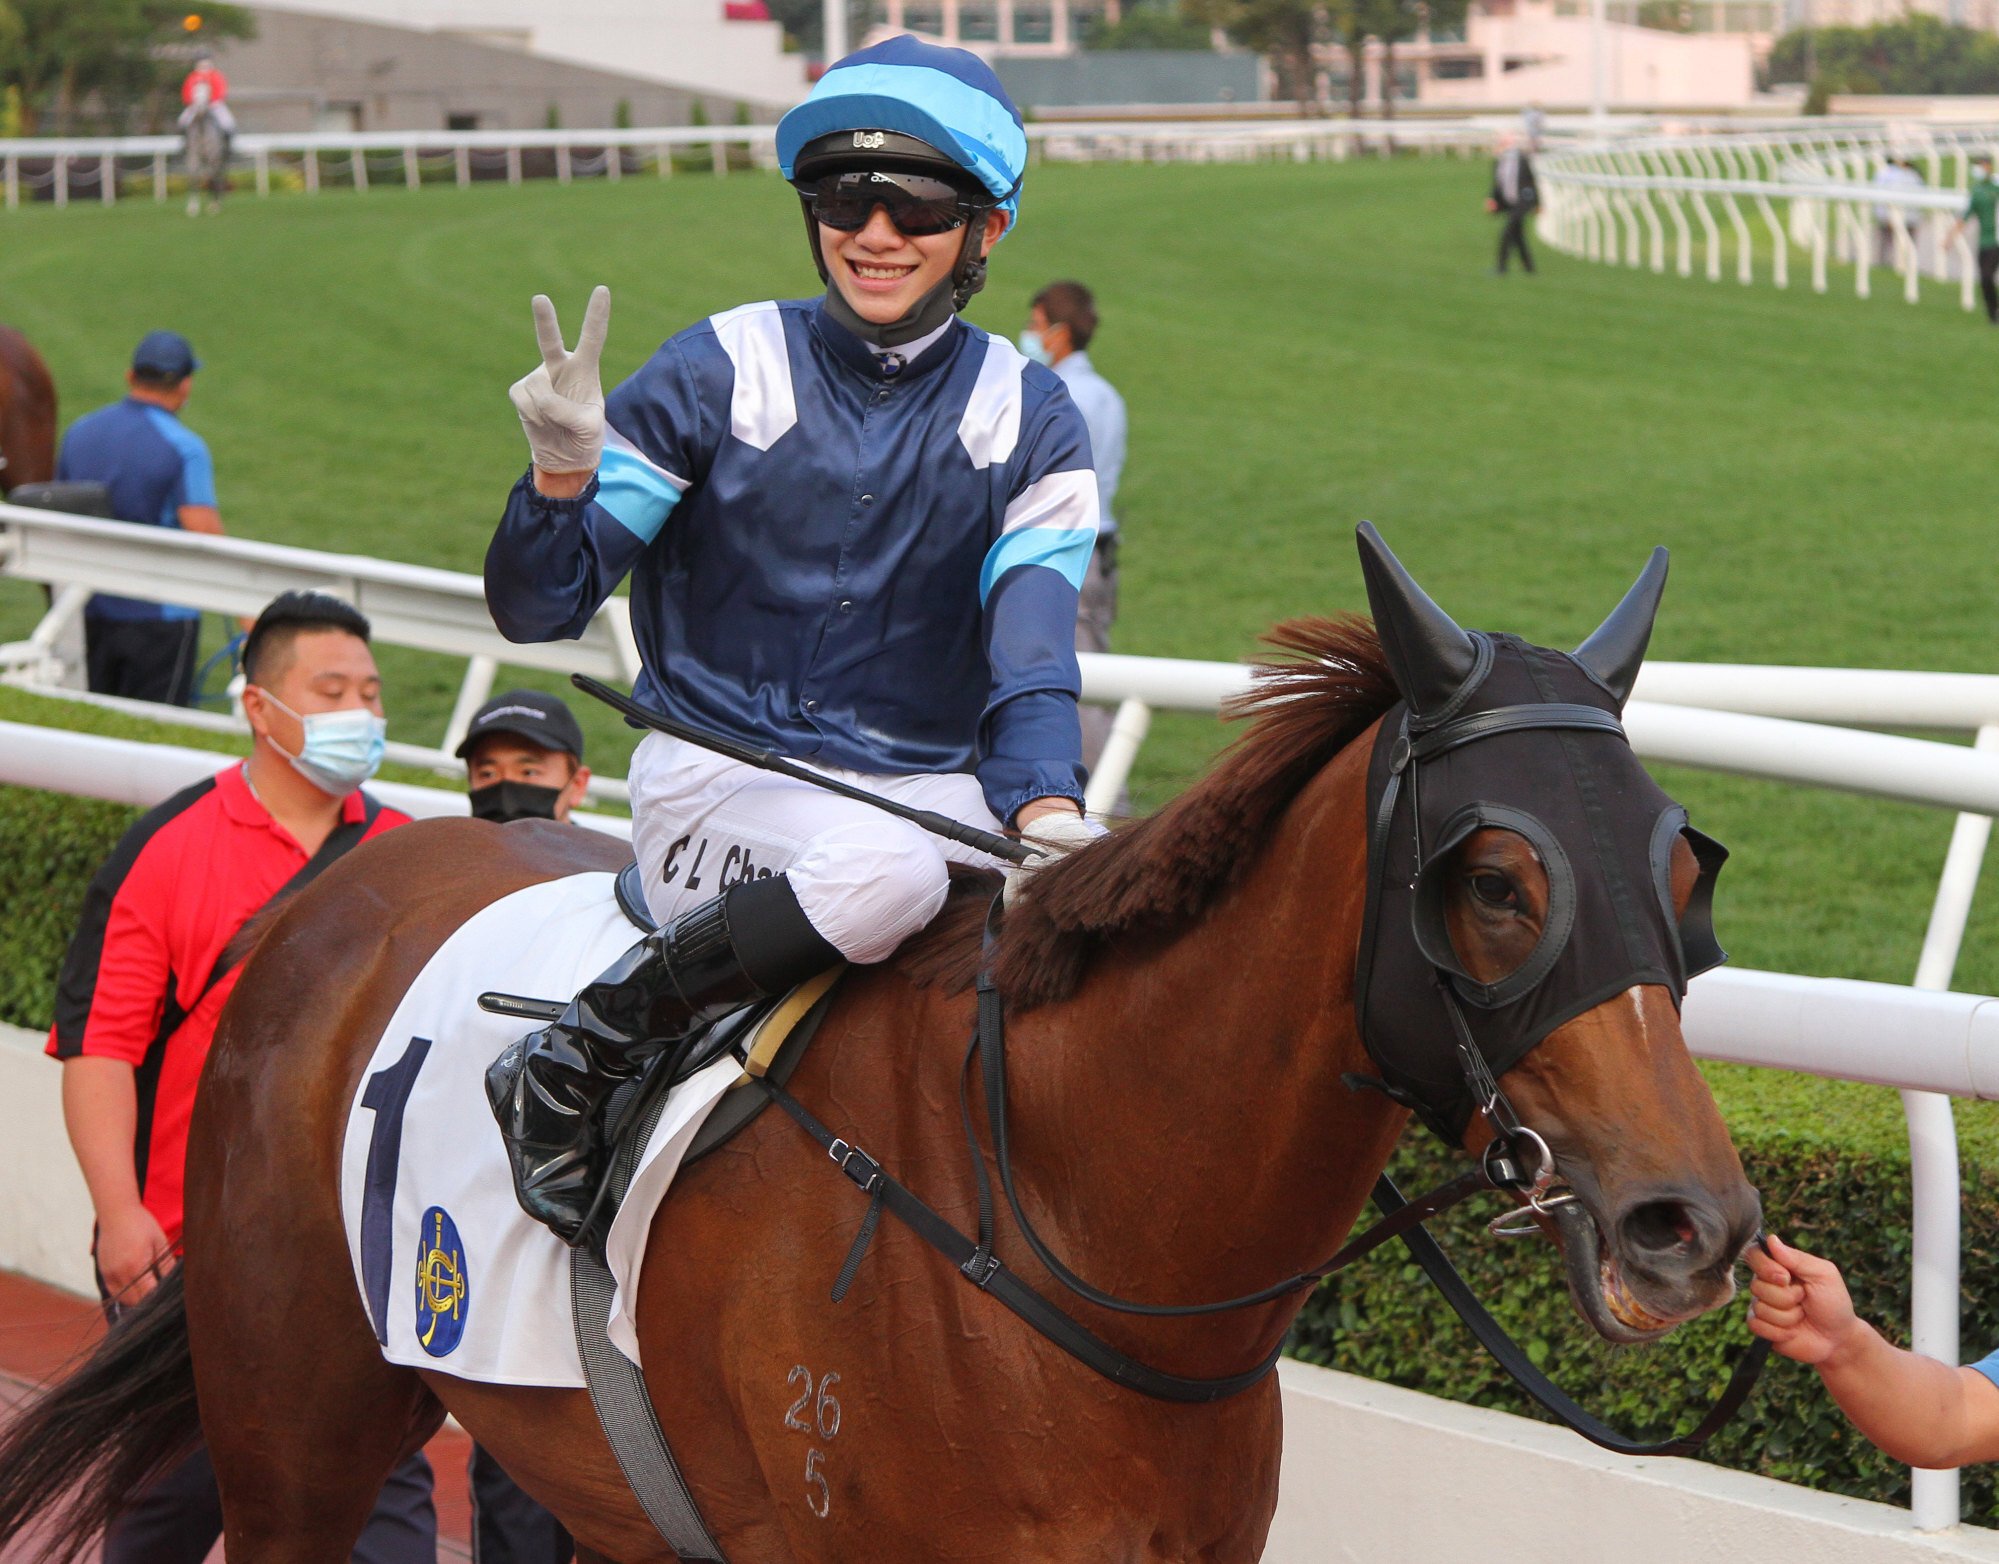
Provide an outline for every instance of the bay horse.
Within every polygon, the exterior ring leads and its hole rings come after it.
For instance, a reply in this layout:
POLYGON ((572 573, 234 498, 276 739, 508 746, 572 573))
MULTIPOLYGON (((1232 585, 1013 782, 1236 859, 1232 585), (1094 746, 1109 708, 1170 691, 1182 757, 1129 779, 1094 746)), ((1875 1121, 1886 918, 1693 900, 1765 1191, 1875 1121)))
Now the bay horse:
MULTIPOLYGON (((1162 1303, 1213 1299, 1298 1273, 1345 1237, 1410 1115, 1361 1033, 1355 978, 1368 904, 1370 762, 1400 703, 1422 712, 1441 641, 1571 673, 1598 696, 1555 726, 1594 726, 1602 791, 1628 798, 1653 787, 1613 728, 1657 605, 1626 603, 1573 657, 1451 627, 1383 548, 1368 574, 1376 620, 1299 620, 1276 631, 1244 734, 1206 778, 1153 816, 1036 874, 984 952, 988 878, 886 964, 851 970, 789 1090, 963 1228, 978 1200, 957 1101, 976 970, 986 961, 1010 1005, 1012 1157, 1030 1221, 1065 1262, 1103 1289, 1162 1303)), ((199 1092, 189 1148, 185 1263, 0 1442, 0 1538, 69 1498, 58 1557, 67 1557, 195 1433, 196 1402, 222 1489, 231 1564, 333 1564, 346 1558, 385 1473, 451 1414, 572 1531, 584 1561, 670 1559, 622 1477, 584 1391, 477 1384, 384 1361, 353 1276, 336 1193, 343 1126, 361 1074, 401 995, 448 934, 498 897, 551 878, 621 867, 623 846, 566 826, 458 821, 419 823, 351 854, 279 913, 262 934, 223 1017, 199 1092)), ((1274 1377, 1212 1405, 1168 1405, 1101 1378, 997 1306, 909 1230, 886 1222, 843 1304, 827 1296, 865 1202, 792 1121, 768 1112, 682 1176, 654 1219, 636 1311, 648 1393, 711 1530, 734 1564, 1075 1559, 1246 1564, 1260 1555, 1276 1502, 1282 1415, 1274 1377)), ((1572 1190, 1571 1219, 1552 1224, 1580 1312, 1612 1341, 1641 1342, 1726 1301, 1759 1204, 1680 1032, 1674 985, 1639 983, 1565 1019, 1503 1071, 1509 1103, 1549 1143, 1572 1190)), ((1499 983, 1554 927, 1569 857, 1521 832, 1489 825, 1439 848, 1440 916, 1471 983, 1499 983)), ((1209 1318, 1139 1318, 1072 1301, 1075 1318, 1113 1346, 1181 1376, 1228 1376, 1276 1351, 1305 1293, 1209 1318)), ((1651 832, 1662 902, 1685 914, 1702 883, 1687 840, 1651 832)), ((1023 1281, 1059 1299, 1056 1281, 1003 1217, 998 1252, 1023 1281)), ((1475 1113, 1460 1132, 1475 1153, 1493 1133, 1475 1113)), ((494 1133, 481 1108, 468 1108, 467 1135, 494 1133)), ((1545 747, 1577 734, 1518 735, 1545 747)))
POLYGON ((45 362, 23 333, 11 326, 0 325, 0 459, 0 493, 10 492, 20 484, 46 482, 54 477, 56 456, 57 398, 54 383, 45 362))

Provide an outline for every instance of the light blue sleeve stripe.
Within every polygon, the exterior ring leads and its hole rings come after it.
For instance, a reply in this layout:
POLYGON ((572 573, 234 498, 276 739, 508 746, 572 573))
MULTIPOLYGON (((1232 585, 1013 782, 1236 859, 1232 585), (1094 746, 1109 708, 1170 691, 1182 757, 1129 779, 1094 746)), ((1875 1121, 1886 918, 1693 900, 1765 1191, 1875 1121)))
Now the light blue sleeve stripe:
POLYGON ((599 488, 595 502, 613 516, 628 531, 647 544, 657 536, 682 493, 655 468, 632 453, 607 444, 598 471, 599 488))
POLYGON ((1996 1385, 1999 1385, 1999 1349, 1968 1366, 1985 1377, 1996 1385))
POLYGON ((989 551, 981 571, 980 598, 982 607, 1000 578, 1015 567, 1025 565, 1044 565, 1060 574, 1079 591, 1098 535, 1094 529, 1061 529, 1029 526, 1003 535, 989 551))
POLYGON ((217 505, 212 457, 204 441, 163 408, 149 406, 146 410, 148 422, 175 449, 183 463, 177 504, 213 507, 217 505))

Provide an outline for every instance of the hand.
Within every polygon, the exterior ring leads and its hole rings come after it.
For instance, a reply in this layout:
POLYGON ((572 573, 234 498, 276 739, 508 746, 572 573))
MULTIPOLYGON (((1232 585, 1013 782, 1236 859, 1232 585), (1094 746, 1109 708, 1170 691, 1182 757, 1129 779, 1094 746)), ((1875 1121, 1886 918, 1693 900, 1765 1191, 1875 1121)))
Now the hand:
POLYGON ((1033 853, 1025 862, 1007 869, 1004 890, 1005 905, 1011 906, 1028 878, 1035 872, 1080 847, 1084 847, 1108 834, 1105 827, 1086 818, 1069 799, 1035 800, 1016 813, 1022 841, 1033 853))
POLYGON ((599 364, 608 326, 610 299, 608 287, 598 286, 591 295, 574 352, 566 350, 554 306, 546 295, 535 295, 531 307, 543 362, 510 388, 510 397, 520 417, 537 474, 588 475, 600 465, 604 441, 604 403, 599 364))
POLYGON ((99 1218, 95 1262, 111 1299, 124 1306, 136 1303, 156 1287, 165 1262, 170 1258, 170 1245, 157 1219, 142 1204, 99 1218))
POLYGON ((1838 1268, 1832 1262, 1791 1247, 1772 1235, 1766 1239, 1768 1252, 1752 1245, 1745 1257, 1753 1274, 1750 1330, 1772 1343, 1776 1351, 1801 1363, 1822 1366, 1866 1328, 1857 1316, 1838 1268))
POLYGON ((1496 213, 1499 209, 1499 204, 1496 199, 1488 197, 1485 202, 1485 208, 1490 213, 1496 213))

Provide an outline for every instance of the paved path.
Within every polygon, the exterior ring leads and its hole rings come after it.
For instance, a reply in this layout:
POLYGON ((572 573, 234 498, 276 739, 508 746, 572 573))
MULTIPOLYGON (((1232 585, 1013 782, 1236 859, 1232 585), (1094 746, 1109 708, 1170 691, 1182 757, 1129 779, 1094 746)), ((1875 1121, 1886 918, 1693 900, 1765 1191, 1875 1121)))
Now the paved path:
MULTIPOLYGON (((0 1271, 0 1409, 10 1406, 97 1340, 103 1329, 101 1314, 93 1302, 15 1274, 0 1271)), ((440 1525, 440 1561, 469 1559, 470 1511, 466 1477, 470 1443, 463 1432, 448 1423, 426 1448, 437 1477, 436 1499, 440 1525)), ((0 1547, 0 1564, 26 1564, 35 1552, 30 1541, 0 1547)), ((99 1564, 96 1550, 85 1555, 83 1564, 99 1564)), ((224 1558, 219 1544, 209 1563, 224 1558)))

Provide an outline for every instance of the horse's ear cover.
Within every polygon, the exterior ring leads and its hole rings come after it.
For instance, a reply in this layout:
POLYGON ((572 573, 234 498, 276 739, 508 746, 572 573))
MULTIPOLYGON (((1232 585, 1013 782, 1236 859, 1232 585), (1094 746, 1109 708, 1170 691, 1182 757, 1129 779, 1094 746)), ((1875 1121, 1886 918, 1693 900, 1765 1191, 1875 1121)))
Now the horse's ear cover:
POLYGON ((1668 575, 1668 550, 1656 546, 1638 579, 1607 618, 1572 654, 1576 661, 1615 695, 1620 711, 1630 697, 1648 645, 1668 575))
POLYGON ((1368 521, 1357 526, 1357 541, 1373 620, 1398 690, 1418 720, 1438 716, 1461 690, 1480 661, 1477 644, 1420 587, 1368 521))
POLYGON ((1463 631, 1416 586, 1370 526, 1358 538, 1383 649, 1406 704, 1385 714, 1370 761, 1366 818, 1370 821, 1367 907, 1355 973, 1355 1004, 1364 1043, 1384 1082, 1449 1143, 1458 1144, 1475 1108, 1457 1046, 1460 1029, 1497 1078, 1557 1027, 1635 986, 1654 985, 1681 999, 1690 977, 1724 959, 1710 920, 1714 880, 1726 852, 1690 827, 1685 813, 1646 773, 1614 719, 1636 678, 1665 578, 1665 551, 1660 550, 1603 625, 1574 656, 1502 634, 1463 631), (1453 944, 1446 911, 1460 844, 1485 827, 1522 836, 1548 873, 1548 904, 1540 941, 1515 970, 1478 982, 1453 944), (1674 904, 1673 863, 1683 840, 1693 849, 1700 876, 1684 910, 1674 904))

